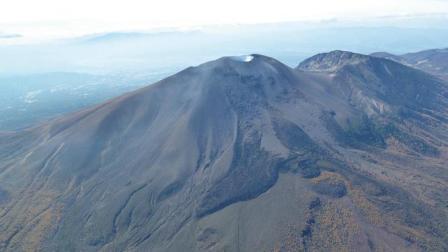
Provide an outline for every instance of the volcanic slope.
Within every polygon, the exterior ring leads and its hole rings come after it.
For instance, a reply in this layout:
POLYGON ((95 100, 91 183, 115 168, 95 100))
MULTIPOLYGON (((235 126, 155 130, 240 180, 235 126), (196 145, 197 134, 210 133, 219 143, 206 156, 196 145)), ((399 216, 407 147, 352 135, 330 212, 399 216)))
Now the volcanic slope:
POLYGON ((426 73, 389 60, 347 52, 337 51, 311 57, 295 70, 267 56, 226 57, 184 70, 155 84, 111 100, 98 106, 59 118, 20 132, 0 133, 0 251, 279 251, 448 251, 448 84, 426 73))

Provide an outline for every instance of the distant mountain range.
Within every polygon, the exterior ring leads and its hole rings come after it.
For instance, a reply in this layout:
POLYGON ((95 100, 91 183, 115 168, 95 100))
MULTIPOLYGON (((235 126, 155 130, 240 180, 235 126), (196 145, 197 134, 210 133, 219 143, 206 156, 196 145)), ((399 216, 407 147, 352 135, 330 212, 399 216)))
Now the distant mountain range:
POLYGON ((388 53, 373 53, 372 56, 384 58, 388 59, 420 69, 428 72, 446 80, 448 80, 448 48, 446 49, 435 49, 422 51, 414 53, 409 53, 401 55, 395 55, 388 53))
POLYGON ((73 72, 93 74, 104 74, 120 72, 147 72, 167 68, 174 69, 172 73, 189 66, 212 60, 223 55, 243 55, 255 52, 274 57, 287 65, 292 66, 317 53, 337 48, 366 54, 371 52, 382 51, 398 54, 430 48, 440 48, 446 46, 448 35, 447 18, 443 16, 429 15, 418 21, 413 17, 403 17, 396 19, 389 17, 382 17, 369 23, 358 23, 329 20, 318 22, 296 22, 243 25, 220 25, 182 29, 159 29, 143 31, 116 31, 86 35, 56 40, 42 41, 34 43, 25 43, 28 39, 27 34, 19 38, 0 39, 0 75, 20 74, 24 75, 53 72, 73 72), (428 22, 427 18, 436 20, 428 22))
MULTIPOLYGON (((84 110, 57 118, 26 130, 0 134, 0 251, 349 251, 448 251, 448 83, 413 61, 421 60, 407 55, 405 65, 399 60, 339 51, 335 51, 310 57, 294 69, 272 58, 258 54, 241 57, 225 57, 186 69, 159 82, 84 110)), ((425 59, 436 59, 428 54, 425 59)))

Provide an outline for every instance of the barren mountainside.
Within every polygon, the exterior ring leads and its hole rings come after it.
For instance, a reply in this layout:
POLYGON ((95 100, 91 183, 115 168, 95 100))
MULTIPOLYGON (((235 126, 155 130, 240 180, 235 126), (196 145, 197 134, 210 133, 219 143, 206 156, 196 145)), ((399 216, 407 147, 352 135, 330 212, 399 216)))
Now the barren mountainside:
POLYGON ((313 56, 293 69, 272 58, 260 55, 240 57, 226 57, 184 70, 159 82, 88 109, 64 116, 23 131, 0 133, 0 251, 183 251, 448 251, 448 83, 427 73, 387 59, 339 51, 313 56))
POLYGON ((443 79, 448 80, 448 48, 446 49, 434 49, 400 55, 395 55, 381 52, 372 54, 372 56, 389 59, 402 63, 427 72, 435 75, 443 79))

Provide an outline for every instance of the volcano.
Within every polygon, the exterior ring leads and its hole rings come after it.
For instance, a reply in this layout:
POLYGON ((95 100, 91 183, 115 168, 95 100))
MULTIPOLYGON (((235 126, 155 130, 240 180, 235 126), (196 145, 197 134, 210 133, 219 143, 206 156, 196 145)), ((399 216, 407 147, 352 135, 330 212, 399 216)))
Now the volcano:
POLYGON ((226 57, 184 70, 159 82, 76 113, 63 116, 22 131, 0 133, 0 251, 346 251, 448 251, 448 86, 446 82, 427 73, 387 59, 341 51, 335 51, 314 56, 293 69, 272 58, 257 54, 240 57, 226 57))

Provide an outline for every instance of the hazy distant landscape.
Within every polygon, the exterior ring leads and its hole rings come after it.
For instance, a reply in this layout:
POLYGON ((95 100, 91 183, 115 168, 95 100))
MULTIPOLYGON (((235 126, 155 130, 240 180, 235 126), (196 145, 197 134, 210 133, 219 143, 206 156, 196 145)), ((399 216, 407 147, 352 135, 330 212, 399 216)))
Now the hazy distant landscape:
POLYGON ((317 53, 336 49, 353 51, 367 54, 386 51, 390 53, 401 54, 433 48, 444 48, 448 39, 448 28, 444 27, 442 16, 424 21, 434 25, 431 30, 418 26, 412 27, 410 20, 390 18, 398 24, 388 27, 383 20, 374 20, 361 26, 356 26, 342 22, 304 23, 289 23, 258 25, 228 25, 193 28, 186 31, 171 29, 148 32, 119 32, 96 34, 45 42, 18 45, 0 44, 0 93, 1 99, 0 130, 12 130, 29 126, 33 123, 95 104, 123 93, 159 80, 184 68, 226 55, 241 55, 257 53, 273 56, 293 68, 297 63, 317 53))
POLYGON ((55 72, 79 72, 95 74, 118 73, 146 73, 160 69, 173 68, 177 70, 225 55, 244 55, 252 53, 272 55, 290 66, 319 52, 335 50, 349 50, 366 54, 385 51, 396 54, 446 47, 445 42, 448 38, 448 28, 444 27, 447 17, 436 17, 427 20, 423 17, 398 18, 390 17, 390 22, 397 24, 390 25, 387 18, 354 24, 336 20, 325 22, 300 22, 252 25, 230 25, 193 27, 186 30, 168 29, 140 32, 116 32, 95 34, 79 37, 16 45, 1 45, 0 74, 55 72), (411 24, 421 19, 431 27, 411 24))
POLYGON ((48 73, 21 75, 17 75, 6 77, 0 77, 0 130, 16 130, 22 128, 29 127, 37 123, 53 118, 57 115, 75 111, 93 105, 111 98, 136 89, 142 86, 156 81, 168 75, 168 73, 155 73, 151 75, 143 76, 134 76, 124 75, 120 76, 110 75, 101 75, 61 72, 59 73, 48 73))

